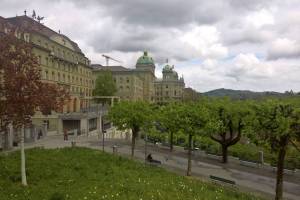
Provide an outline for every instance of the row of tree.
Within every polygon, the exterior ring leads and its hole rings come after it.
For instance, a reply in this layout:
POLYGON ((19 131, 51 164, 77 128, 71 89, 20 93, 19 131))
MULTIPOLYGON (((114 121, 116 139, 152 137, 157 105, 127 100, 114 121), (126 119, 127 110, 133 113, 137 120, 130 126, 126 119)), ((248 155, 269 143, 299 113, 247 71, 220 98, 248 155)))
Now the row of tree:
POLYGON ((256 144, 268 145, 278 156, 277 168, 276 199, 282 199, 283 187, 283 173, 285 156, 289 143, 296 147, 300 140, 300 102, 299 98, 290 98, 288 99, 269 99, 261 101, 235 101, 227 99, 204 99, 195 103, 171 103, 160 107, 143 102, 122 102, 111 108, 109 115, 114 125, 123 130, 128 129, 132 129, 132 156, 134 156, 135 142, 140 130, 147 131, 154 127, 161 131, 170 134, 170 150, 173 150, 173 135, 179 132, 186 134, 188 138, 188 151, 187 176, 191 175, 192 140, 195 135, 207 136, 221 145, 222 149, 222 162, 227 163, 227 152, 229 147, 235 144, 241 139, 242 135, 247 136, 250 140, 256 144))

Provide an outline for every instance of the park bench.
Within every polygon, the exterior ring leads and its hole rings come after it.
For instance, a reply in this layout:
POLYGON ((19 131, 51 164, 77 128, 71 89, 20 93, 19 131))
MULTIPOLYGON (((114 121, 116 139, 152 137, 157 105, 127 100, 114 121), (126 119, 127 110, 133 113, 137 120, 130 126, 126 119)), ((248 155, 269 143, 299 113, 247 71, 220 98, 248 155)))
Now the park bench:
POLYGON ((209 176, 211 180, 216 181, 217 181, 228 184, 234 186, 232 185, 236 185, 235 181, 227 179, 224 178, 211 175, 209 176))
POLYGON ((161 161, 158 161, 154 160, 152 161, 148 161, 146 162, 150 164, 148 165, 156 166, 160 166, 161 165, 161 161))
POLYGON ((246 166, 249 167, 258 168, 260 164, 261 163, 250 161, 240 160, 240 165, 246 166))

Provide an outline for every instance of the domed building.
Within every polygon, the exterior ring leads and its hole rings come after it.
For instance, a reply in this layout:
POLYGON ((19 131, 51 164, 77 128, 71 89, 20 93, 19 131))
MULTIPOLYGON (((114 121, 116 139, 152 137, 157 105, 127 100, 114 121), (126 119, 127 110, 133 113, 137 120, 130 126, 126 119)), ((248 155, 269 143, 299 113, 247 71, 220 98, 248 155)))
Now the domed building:
POLYGON ((112 74, 117 87, 117 91, 116 95, 120 97, 124 100, 129 100, 133 101, 142 100, 153 102, 161 103, 174 100, 177 101, 181 101, 183 98, 183 90, 185 85, 182 76, 180 79, 177 73, 174 69, 174 66, 166 65, 163 69, 163 78, 158 80, 155 76, 155 63, 152 57, 151 58, 146 50, 137 60, 135 68, 127 68, 120 66, 110 66, 92 65, 94 69, 94 75, 96 76, 104 70, 110 70, 112 74))
POLYGON ((155 101, 155 93, 154 82, 156 78, 155 75, 155 66, 153 58, 149 56, 147 51, 144 51, 143 55, 142 56, 138 58, 136 65, 136 69, 134 70, 137 75, 143 82, 143 99, 148 101, 153 102, 155 101))
POLYGON ((149 56, 147 51, 145 51, 142 56, 138 58, 136 63, 135 68, 126 68, 122 66, 110 66, 92 65, 94 69, 94 75, 96 76, 104 70, 111 70, 112 74, 117 87, 117 91, 116 95, 120 97, 124 100, 129 100, 133 101, 142 100, 154 102, 155 97, 154 82, 156 78, 155 75, 155 64, 153 58, 149 56))
POLYGON ((152 57, 148 56, 148 52, 146 51, 145 50, 142 56, 138 58, 136 65, 136 69, 141 70, 150 70, 154 75, 155 71, 155 66, 154 61, 152 57))
POLYGON ((179 78, 178 73, 174 70, 174 66, 169 66, 171 65, 167 64, 163 67, 162 73, 163 75, 162 79, 156 79, 155 84, 154 82, 155 88, 155 102, 160 103, 165 103, 171 101, 181 101, 183 100, 183 96, 185 85, 183 77, 179 78))

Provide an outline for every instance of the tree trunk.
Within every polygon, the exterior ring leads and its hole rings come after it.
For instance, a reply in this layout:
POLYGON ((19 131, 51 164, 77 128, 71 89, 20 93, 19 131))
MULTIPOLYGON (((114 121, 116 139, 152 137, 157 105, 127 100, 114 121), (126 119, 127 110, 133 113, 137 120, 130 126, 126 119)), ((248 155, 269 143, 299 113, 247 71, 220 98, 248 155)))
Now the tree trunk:
POLYGON ((227 163, 228 159, 227 160, 228 156, 228 146, 226 145, 222 145, 222 163, 227 163))
POLYGON ((23 186, 27 186, 26 170, 25 159, 24 141, 24 137, 25 133, 24 124, 21 129, 21 139, 20 143, 21 157, 21 170, 22 184, 23 186))
POLYGON ((189 147, 188 145, 188 161, 187 172, 187 176, 191 176, 191 166, 192 162, 191 164, 192 149, 192 136, 193 135, 189 134, 189 138, 188 143, 189 147))
POLYGON ((276 193, 275 200, 281 200, 283 197, 283 178, 284 162, 286 151, 286 147, 288 142, 288 138, 286 137, 280 139, 280 147, 278 155, 277 168, 276 185, 276 193))
POLYGON ((170 150, 172 153, 173 149, 173 132, 171 132, 170 135, 170 142, 169 140, 170 146, 170 150))
POLYGON ((136 135, 136 134, 133 130, 132 134, 132 138, 131 151, 131 156, 133 159, 134 155, 135 143, 136 135))

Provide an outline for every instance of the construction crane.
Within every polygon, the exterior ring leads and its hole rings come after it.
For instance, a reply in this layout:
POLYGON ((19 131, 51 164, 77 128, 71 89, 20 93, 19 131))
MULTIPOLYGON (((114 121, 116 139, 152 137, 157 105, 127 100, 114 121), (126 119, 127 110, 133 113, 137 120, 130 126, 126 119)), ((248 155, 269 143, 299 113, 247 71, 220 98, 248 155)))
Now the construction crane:
POLYGON ((112 60, 119 63, 123 63, 122 62, 111 57, 103 54, 102 56, 105 57, 106 61, 106 66, 109 66, 109 60, 112 60))

